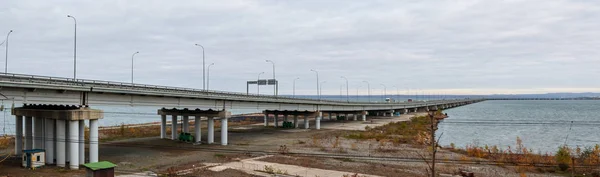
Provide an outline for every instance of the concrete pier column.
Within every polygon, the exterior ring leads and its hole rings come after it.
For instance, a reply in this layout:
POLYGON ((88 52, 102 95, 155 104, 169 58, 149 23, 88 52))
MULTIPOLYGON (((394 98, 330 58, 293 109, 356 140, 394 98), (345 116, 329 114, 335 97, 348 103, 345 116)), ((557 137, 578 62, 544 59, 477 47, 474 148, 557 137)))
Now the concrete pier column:
POLYGON ((177 115, 172 115, 171 135, 171 139, 173 140, 177 140, 177 115))
POLYGON ((279 127, 278 116, 277 114, 274 114, 274 127, 279 127))
POLYGON ((390 115, 389 117, 393 117, 395 113, 395 110, 391 110, 390 115))
POLYGON ((79 136, 78 140, 79 148, 79 163, 80 165, 85 164, 85 126, 85 120, 79 120, 79 130, 78 134, 79 136))
POLYGON ((356 121, 357 121, 358 114, 356 113, 354 113, 353 116, 353 120, 356 121))
POLYGON ((265 127, 268 126, 268 114, 264 114, 264 125, 265 127))
POLYGON ((58 167, 65 167, 66 165, 66 141, 65 141, 67 138, 66 133, 65 120, 59 120, 61 119, 57 120, 56 121, 56 134, 57 132, 56 139, 56 163, 58 167))
POLYGON ((33 123, 32 125, 33 120, 32 120, 33 118, 29 116, 26 116, 25 119, 25 150, 33 149, 33 123))
MULTIPOLYGON (((166 137, 166 125, 167 127, 166 120, 166 115, 161 115, 161 132, 160 137, 161 139, 165 139, 166 137)), ((90 124, 91 126, 91 121, 90 124)))
POLYGON ((188 133, 189 131, 189 117, 186 115, 182 116, 183 118, 183 125, 182 132, 188 133))
POLYGON ((362 113, 362 121, 366 121, 366 117, 367 113, 368 112, 364 111, 362 113))
POLYGON ((79 145, 78 140, 79 142, 79 135, 78 137, 79 131, 79 121, 75 120, 71 120, 70 122, 69 120, 69 168, 72 169, 78 169, 79 167, 79 145))
POLYGON ((322 112, 319 112, 316 118, 315 119, 315 127, 318 131, 320 128, 320 122, 322 118, 322 112))
POLYGON ((344 118, 346 121, 349 120, 348 114, 344 114, 344 117, 346 118, 344 118))
POLYGON ((43 149, 42 142, 44 138, 43 135, 43 126, 44 126, 43 122, 43 118, 39 117, 34 117, 33 120, 33 147, 31 148, 36 149, 43 149))
POLYGON ((195 116, 195 128, 194 126, 195 130, 195 142, 201 142, 201 117, 199 116, 195 116))
POLYGON ((16 137, 15 142, 15 155, 20 155, 22 154, 23 146, 23 116, 18 116, 18 115, 14 117, 16 117, 15 124, 16 127, 15 128, 16 133, 15 136, 16 137))
POLYGON ((310 126, 309 125, 308 116, 304 116, 304 127, 305 129, 309 129, 310 126))
POLYGON ((55 160, 54 153, 54 145, 55 141, 54 130, 55 120, 53 119, 46 119, 45 124, 45 138, 46 136, 45 143, 45 158, 46 164, 54 164, 54 158, 55 160))
POLYGON ((298 128, 298 122, 297 115, 293 115, 293 119, 294 123, 293 121, 294 127, 294 128, 298 128))
POLYGON ((409 110, 408 109, 404 109, 404 113, 407 114, 409 113, 409 110))
POLYGON ((98 128, 98 120, 96 119, 91 119, 93 120, 89 120, 89 129, 90 127, 89 134, 89 163, 92 163, 100 161, 99 160, 98 156, 99 152, 99 144, 98 137, 99 139, 98 128))
POLYGON ((227 117, 223 117, 222 119, 221 117, 221 145, 227 145, 228 143, 228 119, 227 117))
POLYGON ((208 117, 207 126, 208 124, 208 130, 207 134, 208 132, 207 142, 208 144, 212 144, 214 141, 214 118, 212 117, 208 117))
POLYGON ((71 141, 69 135, 70 137, 70 128, 69 130, 70 121, 66 120, 65 121, 65 149, 66 149, 65 153, 65 157, 67 164, 70 160, 70 146, 69 142, 71 141))
POLYGON ((331 122, 332 118, 332 113, 328 113, 329 119, 331 122))

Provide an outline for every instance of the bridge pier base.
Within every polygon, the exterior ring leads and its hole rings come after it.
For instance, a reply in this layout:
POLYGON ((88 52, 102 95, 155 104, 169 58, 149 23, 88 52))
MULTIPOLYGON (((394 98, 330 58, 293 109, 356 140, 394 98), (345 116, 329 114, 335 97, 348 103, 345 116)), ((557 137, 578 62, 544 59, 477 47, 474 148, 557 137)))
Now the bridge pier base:
POLYGON ((358 114, 356 113, 354 113, 353 116, 353 121, 357 121, 358 114))
POLYGON ((221 120, 221 145, 228 145, 228 117, 222 117, 221 120))
POLYGON ((185 116, 182 116, 183 121, 182 124, 182 132, 187 133, 189 132, 189 117, 187 115, 183 115, 185 116))
POLYGON ((177 115, 172 115, 171 128, 171 139, 173 140, 177 140, 177 123, 178 125, 177 115))
POLYGON ((161 115, 161 136, 160 134, 161 139, 165 139, 166 137, 166 125, 167 127, 166 120, 166 115, 161 115))
POLYGON ((309 129, 310 126, 309 125, 308 117, 306 116, 304 116, 304 127, 305 129, 309 129))
POLYGON ((298 121, 297 117, 299 117, 297 115, 293 115, 293 120, 294 128, 298 128, 298 121))
POLYGON ((318 112, 318 114, 315 119, 315 129, 319 130, 320 128, 320 123, 322 116, 322 112, 318 112))
POLYGON ((268 119, 268 114, 264 114, 264 126, 267 127, 269 126, 268 119))
MULTIPOLYGON (((44 163, 49 164, 54 164, 55 155, 54 154, 54 146, 55 140, 54 131, 55 121, 57 120, 51 119, 47 119, 45 123, 45 134, 46 138, 45 143, 45 151, 46 159, 45 157, 46 162, 44 163)), ((92 142, 90 140, 90 146, 92 142)), ((90 130, 91 134, 92 130, 90 130)))
POLYGON ((16 120, 15 121, 16 127, 15 132, 16 130, 15 143, 15 155, 20 155, 22 154, 23 144, 23 116, 16 116, 16 120))
POLYGON ((362 111, 362 121, 365 122, 366 120, 367 111, 362 111))

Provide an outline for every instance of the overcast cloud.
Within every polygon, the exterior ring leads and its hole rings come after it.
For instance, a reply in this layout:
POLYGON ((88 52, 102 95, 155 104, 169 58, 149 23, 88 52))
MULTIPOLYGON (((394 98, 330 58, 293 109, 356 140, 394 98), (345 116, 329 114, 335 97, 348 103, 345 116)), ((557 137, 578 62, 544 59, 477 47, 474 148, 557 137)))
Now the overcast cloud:
MULTIPOLYGON (((389 92, 395 92, 395 85, 403 95, 409 89, 413 92, 418 89, 431 94, 454 94, 523 93, 600 91, 600 58, 600 1, 532 1, 466 1, 447 1, 400 0, 381 1, 367 0, 346 1, 255 1, 245 0, 213 1, 161 1, 139 0, 135 1, 89 0, 66 1, 2 0, 0 4, 0 38, 4 38, 9 30, 14 30, 9 39, 8 72, 16 73, 68 77, 73 77, 73 21, 66 14, 74 15, 78 21, 77 78, 130 82, 131 55, 136 51, 140 52, 135 58, 135 83, 202 88, 202 51, 195 43, 203 44, 206 49, 206 64, 215 63, 211 68, 210 89, 245 92, 247 80, 256 80, 258 73, 265 72, 261 78, 272 77, 272 66, 265 59, 276 61, 276 76, 280 83, 280 94, 292 94, 292 80, 298 76, 296 94, 315 94, 316 78, 311 69, 319 70, 320 81, 325 81, 322 94, 339 94, 340 86, 346 83, 340 76, 349 78, 350 93, 355 94, 359 85, 361 94, 367 94, 365 80, 369 81, 373 94, 380 94, 384 83, 389 92)), ((272 93, 272 88, 262 87, 260 93, 272 93)), ((249 91, 256 92, 255 85, 249 91)), ((0 54, 4 55, 4 44, 0 54)))

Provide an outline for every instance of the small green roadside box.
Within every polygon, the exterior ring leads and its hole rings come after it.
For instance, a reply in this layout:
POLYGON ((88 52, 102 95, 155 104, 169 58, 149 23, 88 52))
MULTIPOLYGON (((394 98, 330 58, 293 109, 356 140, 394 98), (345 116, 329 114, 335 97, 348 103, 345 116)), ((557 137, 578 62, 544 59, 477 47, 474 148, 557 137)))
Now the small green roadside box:
POLYGON ((99 162, 83 164, 84 167, 86 167, 86 177, 114 177, 114 169, 117 165, 107 161, 103 161, 99 162))

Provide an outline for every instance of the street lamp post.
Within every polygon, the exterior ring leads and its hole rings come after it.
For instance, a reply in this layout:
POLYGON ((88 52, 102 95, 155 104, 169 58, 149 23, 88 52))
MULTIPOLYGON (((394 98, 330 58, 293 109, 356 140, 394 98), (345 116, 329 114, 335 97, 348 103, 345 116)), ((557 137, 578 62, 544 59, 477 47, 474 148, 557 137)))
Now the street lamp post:
POLYGON ((293 96, 295 99, 295 84, 296 80, 300 79, 299 76, 297 79, 296 77, 293 81, 293 96))
POLYGON ((371 101, 371 96, 370 85, 368 81, 362 81, 366 83, 367 83, 368 89, 368 99, 370 103, 371 101))
POLYGON ((133 86, 134 82, 134 56, 140 52, 138 51, 136 51, 136 52, 132 54, 131 61, 131 83, 133 86))
POLYGON ((317 92, 318 98, 320 101, 321 97, 319 90, 320 90, 319 85, 319 78, 318 71, 317 71, 313 69, 310 70, 316 73, 317 83, 316 81, 317 85, 317 92))
POLYGON ((276 82, 275 75, 275 64, 274 62, 270 60, 266 60, 266 62, 268 62, 272 63, 273 67, 273 79, 276 83, 275 84, 277 85, 274 85, 274 95, 277 96, 278 94, 277 95, 278 83, 276 82))
POLYGON ((209 90, 210 76, 210 67, 214 65, 214 63, 212 63, 208 66, 207 71, 207 84, 206 82, 207 86, 207 90, 209 90))
POLYGON ((393 102, 397 102, 399 98, 399 91, 397 87, 395 86, 392 87, 395 88, 396 88, 396 100, 393 102))
POLYGON ((9 40, 8 40, 10 35, 13 31, 14 30, 10 30, 7 35, 5 40, 4 43, 6 43, 5 48, 5 73, 7 73, 7 69, 8 53, 8 48, 9 40))
POLYGON ((257 85, 257 94, 260 94, 260 83, 259 85, 260 79, 260 75, 264 74, 266 72, 262 72, 258 74, 257 85))
POLYGON ((203 46, 199 44, 195 44, 195 46, 198 46, 202 48, 202 57, 203 73, 203 90, 206 90, 205 69, 205 50, 203 46))
POLYGON ((67 15, 67 17, 72 18, 74 21, 74 57, 73 55, 74 59, 74 73, 73 78, 76 79, 76 57, 77 39, 76 41, 77 37, 77 22, 75 17, 70 15, 67 15))
POLYGON ((383 84, 379 84, 382 85, 384 88, 383 100, 385 101, 386 93, 386 86, 383 84))
POLYGON ((347 102, 349 102, 349 90, 348 79, 346 77, 342 76, 340 77, 346 80, 346 84, 347 96, 347 102))

